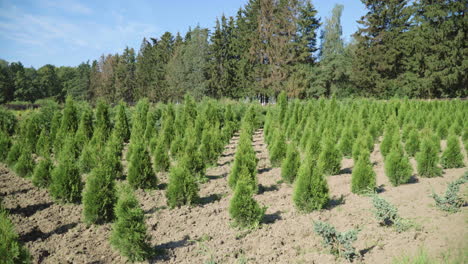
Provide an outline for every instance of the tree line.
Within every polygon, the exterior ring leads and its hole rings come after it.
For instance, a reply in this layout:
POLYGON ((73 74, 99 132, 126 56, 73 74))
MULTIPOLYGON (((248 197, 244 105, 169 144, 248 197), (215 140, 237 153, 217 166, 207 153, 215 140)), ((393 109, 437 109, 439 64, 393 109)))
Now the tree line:
POLYGON ((38 99, 52 97, 62 102, 67 95, 81 100, 114 102, 118 101, 135 102, 143 97, 153 101, 180 101, 186 93, 198 99, 207 96, 215 98, 258 98, 265 101, 285 90, 289 97, 304 98, 327 96, 346 97, 357 97, 361 96, 381 98, 399 97, 422 98, 441 98, 466 97, 468 92, 467 35, 468 22, 464 17, 466 2, 459 0, 441 1, 419 0, 414 1, 404 0, 381 1, 377 0, 361 0, 368 11, 358 22, 359 28, 350 42, 345 42, 342 35, 341 18, 344 5, 335 5, 331 16, 322 20, 310 0, 250 0, 233 16, 227 17, 222 15, 212 30, 198 26, 190 30, 183 36, 166 32, 158 38, 144 38, 138 52, 128 47, 120 54, 103 55, 97 60, 85 62, 75 67, 58 67, 49 64, 37 69, 24 67, 21 63, 0 61, 0 102, 19 101, 34 101, 38 99))

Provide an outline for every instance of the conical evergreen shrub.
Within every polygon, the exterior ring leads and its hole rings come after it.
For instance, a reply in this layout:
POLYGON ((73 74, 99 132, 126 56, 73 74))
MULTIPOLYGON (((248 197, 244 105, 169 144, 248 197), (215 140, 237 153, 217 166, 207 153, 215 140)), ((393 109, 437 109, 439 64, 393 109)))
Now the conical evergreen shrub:
POLYGON ((14 142, 9 150, 6 160, 6 164, 11 167, 13 168, 14 166, 18 160, 21 154, 22 145, 20 142, 16 141, 17 142, 14 142))
POLYGON ((327 175, 335 175, 339 173, 341 166, 341 162, 342 156, 330 135, 326 135, 324 139, 323 139, 321 151, 318 159, 318 163, 322 165, 323 172, 327 175))
POLYGON ((368 153, 369 151, 368 147, 368 143, 365 135, 363 134, 364 135, 359 135, 355 142, 354 142, 352 150, 352 158, 356 161, 358 160, 360 155, 365 152, 368 153))
POLYGON ((144 137, 146 126, 146 120, 149 107, 149 103, 147 99, 142 99, 144 100, 139 100, 137 104, 133 113, 132 122, 132 127, 130 137, 130 144, 126 156, 126 160, 130 160, 133 153, 133 146, 137 145, 131 143, 134 141, 141 141, 144 137))
POLYGON ((115 119, 115 123, 114 130, 115 132, 123 142, 128 142, 130 137, 130 132, 127 115, 126 114, 126 108, 124 103, 122 102, 121 101, 117 107, 117 113, 115 119))
POLYGON ((86 107, 83 111, 80 118, 80 122, 75 137, 77 144, 82 149, 85 144, 90 140, 93 135, 93 115, 92 110, 86 107))
POLYGON ((258 226, 261 222, 264 216, 267 207, 261 207, 253 197, 254 190, 251 188, 249 170, 244 166, 240 173, 239 178, 236 184, 234 193, 231 199, 229 207, 229 213, 234 225, 241 228, 254 228, 258 226))
POLYGON ((408 155, 414 157, 417 152, 419 151, 420 141, 419 137, 420 137, 419 133, 414 129, 409 132, 409 134, 407 140, 406 139, 405 149, 408 155))
POLYGON ((60 128, 58 129, 56 133, 54 145, 54 149, 55 153, 59 153, 61 150, 64 143, 64 139, 70 135, 74 135, 78 127, 78 123, 77 110, 74 104, 74 102, 71 96, 66 98, 65 106, 63 112, 63 116, 61 120, 60 128))
POLYGON ((353 136, 352 131, 347 127, 343 129, 338 146, 343 156, 348 157, 350 157, 352 153, 353 143, 352 143, 354 139, 353 136))
POLYGON ((89 172, 96 166, 97 162, 97 157, 95 157, 99 154, 94 147, 94 145, 88 142, 83 148, 83 149, 79 158, 78 163, 79 171, 84 174, 89 172))
POLYGON ((215 163, 217 158, 216 141, 219 140, 215 135, 210 127, 206 126, 204 130, 203 131, 200 146, 200 152, 202 156, 204 159, 205 164, 209 164, 211 165, 215 163))
POLYGON ((53 171, 54 167, 52 162, 50 158, 46 156, 46 158, 41 159, 34 169, 32 178, 32 182, 35 186, 40 187, 46 188, 49 187, 51 180, 51 172, 53 171))
MULTIPOLYGON (((177 135, 179 136, 176 136, 172 143, 171 142, 170 153, 171 157, 176 158, 180 156, 183 152, 185 146, 183 137, 181 135, 177 135)), ((157 144, 156 145, 157 147, 157 144)))
POLYGON ((434 177, 442 175, 442 170, 438 166, 439 161, 438 152, 438 148, 435 141, 430 137, 426 136, 422 141, 420 149, 416 156, 418 174, 423 177, 434 177))
POLYGON ((158 182, 151 163, 151 158, 149 153, 142 141, 134 141, 130 144, 134 144, 133 149, 133 154, 132 154, 129 166, 128 175, 127 177, 129 185, 135 189, 138 188, 147 189, 156 188, 158 182))
POLYGON ((109 168, 110 172, 114 179, 119 179, 123 177, 123 167, 121 162, 123 146, 122 140, 116 133, 112 133, 110 138, 107 142, 104 152, 104 156, 102 159, 101 163, 109 168))
POLYGON ((198 200, 198 185, 195 178, 185 166, 183 162, 174 167, 171 168, 169 176, 169 181, 167 189, 166 195, 168 206, 172 208, 179 207, 185 205, 190 205, 195 204, 198 200))
POLYGON ((281 164, 286 155, 287 148, 285 135, 278 129, 277 128, 275 139, 271 148, 270 153, 270 160, 273 167, 277 167, 281 166, 281 164))
POLYGON ((0 161, 4 161, 6 160, 12 144, 9 135, 5 132, 1 130, 0 131, 0 161))
POLYGON ((84 222, 88 224, 99 224, 109 222, 114 219, 114 208, 117 198, 116 196, 115 179, 113 168, 104 162, 92 170, 90 174, 87 178, 86 185, 83 194, 83 210, 84 222))
POLYGON ((397 137, 396 133, 398 133, 399 132, 395 129, 388 129, 387 131, 386 129, 384 136, 380 145, 380 150, 384 158, 389 154, 395 141, 397 141, 397 137))
POLYGON ((23 146, 21 149, 20 155, 17 162, 15 164, 14 169, 17 174, 22 177, 29 177, 32 173, 34 169, 35 164, 32 158, 32 153, 31 149, 27 146, 23 146))
POLYGON ((0 258, 1 256, 0 262, 7 264, 22 264, 31 263, 31 257, 26 247, 20 244, 20 238, 16 232, 15 227, 11 220, 9 219, 7 211, 0 206, 0 258))
POLYGON ((99 99, 96 108, 96 118, 95 129, 101 131, 103 138, 104 136, 104 141, 106 141, 110 135, 111 129, 112 128, 111 124, 109 111, 109 107, 104 101, 100 100, 99 99))
POLYGON ((35 151, 36 149, 36 154, 43 157, 48 157, 51 153, 51 148, 50 144, 48 131, 44 128, 41 132, 36 144, 35 151))
POLYGON ((441 139, 446 139, 448 132, 448 125, 446 120, 439 120, 437 128, 437 136, 441 139))
POLYGON ((452 134, 448 138, 447 142, 447 146, 441 157, 441 163, 442 167, 446 169, 449 168, 459 168, 464 167, 463 155, 460 148, 459 140, 457 136, 452 134))
POLYGON ((64 148, 60 155, 57 166, 53 170, 51 176, 50 193, 53 198, 61 202, 76 203, 81 200, 81 193, 83 188, 83 184, 76 161, 73 154, 69 154, 72 152, 71 148, 73 148, 73 142, 68 141, 68 143, 64 145, 64 148))
POLYGON ((297 174, 300 164, 300 155, 294 143, 291 142, 288 146, 286 157, 283 161, 283 163, 281 169, 281 176, 284 181, 288 183, 293 183, 296 178, 297 174))
POLYGON ((370 154, 366 151, 362 151, 358 157, 354 167, 352 171, 351 190, 354 193, 359 194, 374 190, 376 186, 376 175, 373 170, 372 165, 369 159, 370 154))
POLYGON ((166 148, 165 143, 161 140, 160 140, 157 145, 154 151, 154 167, 156 172, 165 172, 169 170, 170 164, 170 158, 166 148))
POLYGON ((319 210, 325 207, 329 200, 329 192, 327 183, 324 177, 322 164, 317 164, 317 162, 310 153, 309 153, 305 161, 301 165, 299 169, 298 176, 295 182, 293 196, 293 200, 295 205, 299 211, 308 212, 315 210, 319 210))
POLYGON ((58 130, 60 129, 62 117, 62 112, 57 110, 56 112, 55 110, 53 117, 51 121, 50 128, 50 141, 53 142, 55 141, 58 130))
POLYGON ((185 167, 191 172, 191 174, 199 180, 202 181, 205 179, 206 166, 204 162, 198 147, 195 136, 193 133, 195 131, 192 129, 188 129, 186 136, 186 142, 185 140, 186 147, 183 154, 181 154, 181 162, 183 162, 185 167))
POLYGON ((115 208, 115 213, 116 221, 112 226, 110 241, 111 245, 131 261, 143 261, 151 256, 151 250, 149 242, 149 238, 145 221, 144 213, 140 206, 138 201, 130 188, 124 185, 123 184, 118 193, 118 199, 115 208))
POLYGON ((384 168, 386 174, 393 186, 397 186, 409 182, 412 175, 412 167, 407 156, 399 149, 394 147, 387 156, 384 163, 384 168))
POLYGON ((257 189, 256 169, 258 161, 253 148, 251 144, 251 139, 248 131, 245 128, 241 133, 241 134, 235 156, 233 165, 230 173, 228 179, 228 183, 231 188, 234 189, 240 176, 242 168, 247 168, 250 176, 250 183, 253 190, 256 191, 257 189))

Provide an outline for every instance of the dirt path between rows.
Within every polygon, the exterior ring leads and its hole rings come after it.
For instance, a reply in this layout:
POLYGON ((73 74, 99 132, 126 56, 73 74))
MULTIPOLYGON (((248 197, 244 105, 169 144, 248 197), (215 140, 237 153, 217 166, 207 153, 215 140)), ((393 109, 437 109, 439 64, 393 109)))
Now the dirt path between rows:
MULTIPOLYGON (((280 168, 271 168, 262 129, 253 134, 253 145, 258 157, 258 178, 260 192, 254 196, 259 203, 268 207, 264 221, 259 229, 251 231, 241 231, 231 228, 228 209, 232 191, 227 184, 227 177, 231 168, 239 136, 234 136, 226 147, 216 166, 207 170, 209 181, 200 185, 201 205, 170 210, 166 207, 165 188, 167 181, 167 173, 158 174, 161 190, 137 191, 137 195, 147 216, 147 223, 152 245, 159 254, 149 263, 220 263, 347 263, 329 254, 313 231, 313 220, 328 221, 341 231, 360 227, 356 248, 362 255, 362 263, 391 263, 393 258, 406 254, 414 254, 422 247, 426 248, 430 255, 436 257, 450 249, 466 249, 468 241, 467 219, 468 207, 455 214, 447 214, 437 209, 430 195, 433 190, 438 193, 444 192, 447 183, 460 177, 467 168, 444 170, 444 176, 432 179, 416 178, 413 183, 395 187, 390 185, 383 169, 383 160, 377 143, 371 157, 377 176, 377 183, 382 191, 381 195, 397 207, 401 216, 413 221, 417 227, 403 233, 398 233, 392 228, 380 227, 373 216, 371 203, 367 197, 355 195, 350 192, 351 173, 354 165, 351 159, 343 159, 341 174, 327 177, 332 201, 326 210, 305 214, 297 213, 292 201, 293 186, 281 182, 280 168)), ((46 191, 34 187, 28 179, 21 179, 1 164, 0 169, 0 193, 22 240, 30 250, 35 263, 125 263, 125 259, 110 247, 107 239, 110 232, 110 224, 88 227, 81 223, 81 205, 60 205, 53 202, 46 191)), ((463 190, 466 194, 466 185, 463 190)))

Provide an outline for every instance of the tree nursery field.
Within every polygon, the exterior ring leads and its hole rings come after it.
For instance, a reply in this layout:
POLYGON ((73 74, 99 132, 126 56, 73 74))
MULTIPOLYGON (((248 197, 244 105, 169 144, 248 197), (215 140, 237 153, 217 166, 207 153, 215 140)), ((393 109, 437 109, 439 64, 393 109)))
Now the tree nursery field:
POLYGON ((263 106, 257 103, 205 99, 199 102, 188 96, 179 104, 153 104, 144 99, 131 107, 122 102, 113 107, 100 100, 95 106, 68 98, 63 106, 50 101, 33 110, 11 111, 0 107, 0 249, 1 263, 120 263, 134 262, 167 263, 462 263, 468 262, 467 195, 468 102, 461 100, 430 101, 418 100, 328 99, 288 100, 285 93, 280 93, 276 104, 263 106))

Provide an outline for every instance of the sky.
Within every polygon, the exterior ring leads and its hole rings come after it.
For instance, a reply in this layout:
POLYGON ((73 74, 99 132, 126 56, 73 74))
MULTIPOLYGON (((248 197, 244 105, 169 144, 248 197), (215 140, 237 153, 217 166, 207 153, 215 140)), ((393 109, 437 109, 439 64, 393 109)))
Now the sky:
MULTIPOLYGON (((245 5, 249 0, 136 0, 132 1, 82 0, 0 0, 0 58, 10 62, 21 61, 25 67, 32 66, 38 68, 46 64, 52 64, 56 66, 76 66, 82 62, 91 61, 98 58, 103 54, 110 54, 121 53, 126 46, 131 47, 138 51, 143 37, 158 37, 167 31, 173 33, 180 32, 184 34, 189 27, 199 25, 213 30, 216 18, 224 14, 228 16, 235 16, 239 8, 245 5)), ((364 6, 360 0, 312 0, 322 22, 331 15, 331 10, 335 4, 344 4, 344 9, 342 17, 343 37, 349 41, 351 36, 358 28, 356 21, 366 12, 364 6)))

